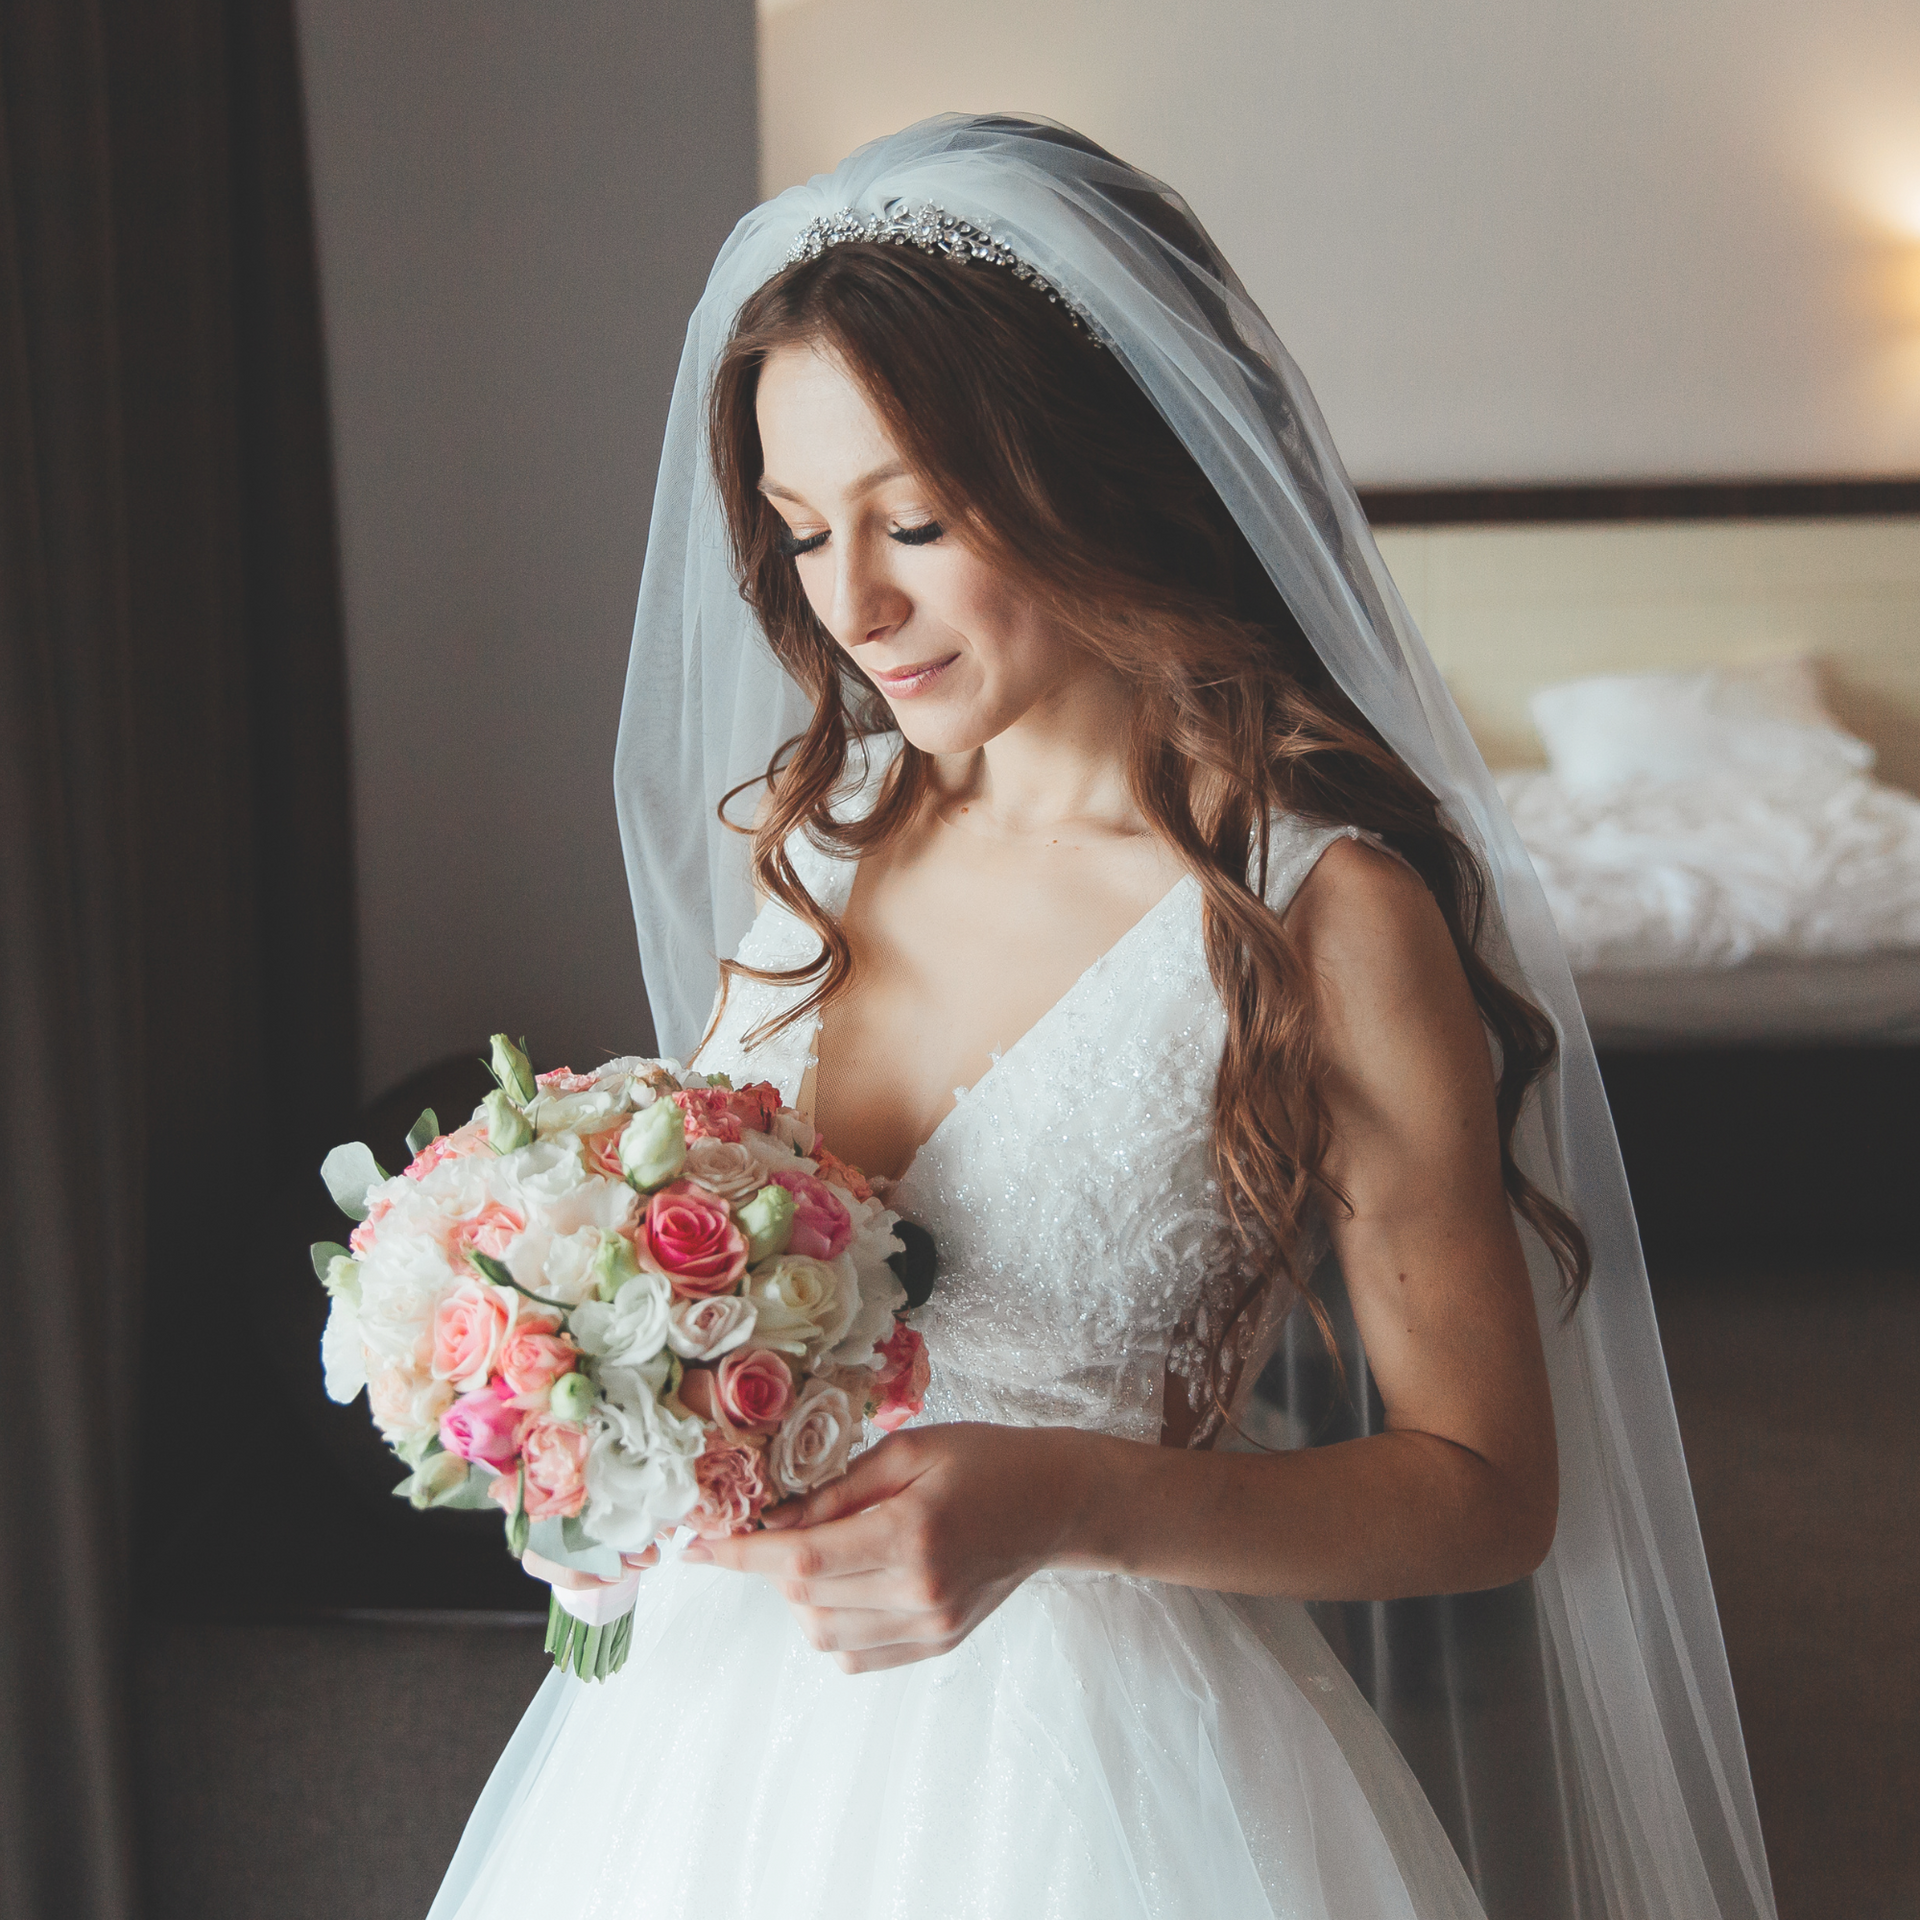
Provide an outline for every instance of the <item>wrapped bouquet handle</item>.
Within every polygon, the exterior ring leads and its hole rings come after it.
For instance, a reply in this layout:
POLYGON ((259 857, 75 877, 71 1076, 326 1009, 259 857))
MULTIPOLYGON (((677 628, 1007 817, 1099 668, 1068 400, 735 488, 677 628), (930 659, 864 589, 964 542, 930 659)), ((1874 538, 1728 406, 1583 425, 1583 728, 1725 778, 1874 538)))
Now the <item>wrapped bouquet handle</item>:
POLYGON ((920 1411, 929 1375, 924 1344, 906 1317, 930 1284, 931 1242, 897 1232, 903 1223, 770 1086, 690 1073, 674 1061, 624 1057, 585 1074, 534 1071, 523 1049, 500 1033, 491 1044, 496 1087, 466 1123, 444 1134, 429 1110, 408 1136, 409 1165, 390 1176, 360 1142, 334 1149, 321 1169, 333 1198, 356 1223, 347 1243, 316 1246, 313 1263, 333 1300, 322 1349, 328 1394, 345 1403, 365 1389, 377 1428, 409 1472, 395 1491, 418 1507, 500 1507, 509 1548, 599 1575, 612 1584, 579 1592, 553 1589, 547 1646, 559 1666, 585 1679, 605 1679, 626 1660, 640 1575, 620 1561, 680 1527, 711 1536, 756 1527, 764 1507, 838 1478, 866 1430, 890 1431, 920 1411))

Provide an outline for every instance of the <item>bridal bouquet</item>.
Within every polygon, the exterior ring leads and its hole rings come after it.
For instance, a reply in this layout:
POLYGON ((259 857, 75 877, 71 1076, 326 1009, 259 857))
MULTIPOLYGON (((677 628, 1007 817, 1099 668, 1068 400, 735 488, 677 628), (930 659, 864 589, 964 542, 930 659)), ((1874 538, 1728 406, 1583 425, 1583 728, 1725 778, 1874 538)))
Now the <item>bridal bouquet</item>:
POLYGON ((888 1432, 919 1412, 929 1373, 923 1342, 906 1320, 896 1216, 764 1082, 741 1087, 656 1059, 616 1058, 591 1073, 533 1072, 524 1052, 496 1034, 491 1067, 498 1085, 467 1123, 443 1135, 430 1109, 408 1137, 411 1164, 390 1177, 359 1142, 334 1149, 321 1172, 337 1204, 357 1222, 347 1245, 317 1244, 313 1263, 333 1302, 321 1348, 327 1393, 344 1404, 366 1388, 378 1430, 410 1472, 397 1490, 417 1507, 502 1507, 510 1549, 617 1580, 616 1587, 553 1596, 547 1645, 560 1666, 592 1679, 617 1671, 627 1652, 637 1580, 619 1560, 683 1526, 710 1536, 753 1528, 769 1502, 811 1491, 842 1473, 864 1422, 888 1432))

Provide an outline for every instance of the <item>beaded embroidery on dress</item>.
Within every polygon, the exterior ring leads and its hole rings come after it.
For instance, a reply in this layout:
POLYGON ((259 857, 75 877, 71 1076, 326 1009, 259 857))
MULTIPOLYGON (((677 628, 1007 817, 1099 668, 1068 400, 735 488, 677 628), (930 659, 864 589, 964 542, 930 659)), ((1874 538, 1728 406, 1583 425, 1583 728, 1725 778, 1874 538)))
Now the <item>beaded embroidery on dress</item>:
MULTIPOLYGON (((814 1920, 1481 1920, 1469 1882, 1404 1761, 1297 1603, 1245 1599, 1110 1575, 1043 1573, 1024 1584, 952 1654, 876 1674, 848 1676, 806 1644, 783 1603, 759 1580, 675 1563, 646 1577, 627 1668, 602 1686, 550 1678, 476 1811, 431 1920, 777 1914, 814 1920), (651 1675, 707 1689, 701 1711, 657 1724, 651 1675)), ((1221 1267, 1224 1224, 1207 1154, 1213 1081, 1226 1021, 1205 964, 1199 887, 1183 879, 960 1098, 889 1197, 933 1233, 941 1260, 934 1298, 918 1317, 935 1367, 924 1420, 1066 1424, 1155 1441, 1170 1350, 1221 1267)), ((814 1035, 800 1022, 748 1051, 745 1036, 802 991, 738 979, 699 1064, 799 1093, 814 1035)), ((1280 910, 1342 830, 1280 822, 1270 858, 1268 900, 1280 910)), ((760 968, 804 965, 819 949, 803 922, 768 904, 738 951, 760 968)), ((854 871, 798 839, 788 849, 815 900, 839 912, 854 871)))

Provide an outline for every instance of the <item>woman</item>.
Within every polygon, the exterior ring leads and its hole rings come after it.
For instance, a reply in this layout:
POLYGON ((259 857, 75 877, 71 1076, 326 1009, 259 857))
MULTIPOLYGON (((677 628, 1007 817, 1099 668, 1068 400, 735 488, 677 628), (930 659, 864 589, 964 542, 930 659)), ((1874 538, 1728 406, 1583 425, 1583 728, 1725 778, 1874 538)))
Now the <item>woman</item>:
POLYGON ((1404 618, 1298 376, 1202 233, 1171 194, 1058 127, 947 118, 881 143, 742 223, 689 333, 643 586, 619 777, 645 955, 664 1040, 691 1039, 705 952, 726 951, 749 912, 728 843, 685 831, 690 804, 772 762, 750 841, 762 905, 731 963, 699 1064, 774 1081, 940 1243, 941 1276, 922 1320, 936 1368, 925 1417, 756 1536, 694 1548, 647 1576, 627 1670, 601 1689, 551 1682, 490 1786, 435 1913, 1478 1915, 1482 1902, 1416 1780, 1302 1607, 1534 1582, 1543 1751, 1563 1782, 1554 1883, 1513 1893, 1515 1913, 1770 1914, 1763 1861, 1631 1231, 1585 1041, 1542 908, 1472 750, 1404 618), (1344 1444, 1270 1453, 1246 1446, 1252 1389, 1278 1336, 1345 1300, 1359 1333, 1382 1430, 1344 1444))

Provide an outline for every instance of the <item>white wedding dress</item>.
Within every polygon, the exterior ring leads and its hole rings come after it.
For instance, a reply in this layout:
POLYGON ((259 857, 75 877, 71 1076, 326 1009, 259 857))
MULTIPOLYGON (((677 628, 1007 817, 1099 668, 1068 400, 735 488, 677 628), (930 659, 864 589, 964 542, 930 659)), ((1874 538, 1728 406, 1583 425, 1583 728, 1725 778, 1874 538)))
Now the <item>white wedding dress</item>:
MULTIPOLYGON (((550 1677, 477 1809, 432 1920, 640 1920, 748 1916, 803 1920, 1478 1920, 1482 1910, 1445 1835, 1398 1751, 1298 1603, 1253 1600, 1112 1575, 1044 1573, 1027 1581, 953 1653, 877 1674, 850 1677, 805 1642, 787 1607, 762 1580, 676 1563, 645 1576, 627 1667, 604 1685, 550 1677)), ((1208 1156, 1212 1088, 1226 1023, 1204 959, 1199 886, 1184 878, 963 1095, 890 1197, 938 1243, 937 1289, 919 1315, 934 1367, 923 1419, 1073 1425, 1149 1443, 1157 1440, 1170 1344, 1197 1307, 1223 1228, 1208 1156)), ((748 1054, 741 1037, 791 990, 740 981, 699 1065, 799 1092, 814 1034, 801 1022, 748 1054)), ((762 968, 802 964, 819 950, 803 923, 768 905, 739 951, 762 968)), ((1337 831, 1279 823, 1268 897, 1281 910, 1337 831)), ((796 839, 791 851, 815 899, 838 912, 854 871, 796 839)))

